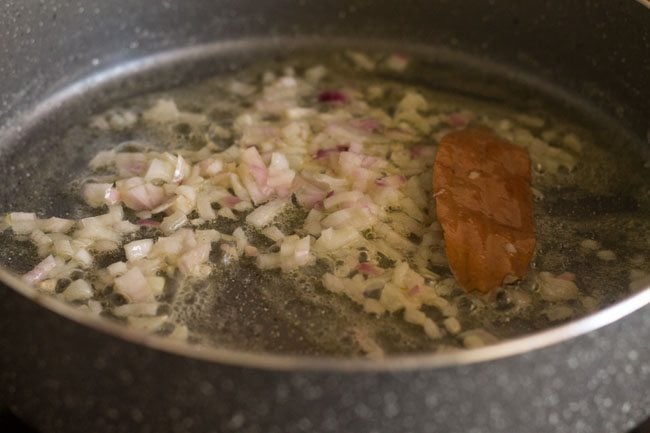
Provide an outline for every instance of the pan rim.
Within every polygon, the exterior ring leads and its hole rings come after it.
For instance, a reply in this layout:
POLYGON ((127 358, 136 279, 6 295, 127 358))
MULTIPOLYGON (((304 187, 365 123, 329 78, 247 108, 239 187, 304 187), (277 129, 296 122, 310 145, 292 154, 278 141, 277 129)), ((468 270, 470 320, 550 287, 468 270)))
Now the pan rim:
MULTIPOLYGON (((0 281, 10 289, 46 309, 78 324, 127 342, 179 356, 213 363, 241 367, 288 372, 303 371, 338 372, 382 372, 449 368, 498 360, 520 355, 562 343, 605 327, 647 306, 650 302, 650 286, 607 307, 589 315, 565 324, 479 348, 440 353, 426 353, 390 356, 380 360, 360 358, 321 357, 249 352, 240 350, 192 345, 164 337, 154 336, 142 331, 129 329, 118 323, 89 314, 37 290, 25 282, 11 270, 0 265, 0 281)), ((79 91, 129 74, 139 69, 142 62, 154 63, 153 58, 174 59, 181 50, 186 57, 199 56, 205 49, 204 44, 192 47, 166 51, 115 66, 84 79, 78 79, 68 86, 49 96, 32 110, 27 110, 28 117, 19 120, 26 121, 22 126, 28 126, 38 122, 48 111, 49 107, 57 106, 79 91)), ((257 44, 257 48, 265 49, 283 44, 287 41, 281 38, 267 39, 250 39, 216 43, 225 51, 242 49, 242 45, 257 44)), ((290 42, 298 48, 313 46, 322 39, 317 38, 304 38, 301 43, 290 42)), ((421 50, 431 51, 431 47, 420 47, 413 43, 409 51, 415 53, 421 50)), ((385 48, 391 46, 391 41, 379 41, 370 44, 385 48)), ((475 57, 457 53, 465 61, 471 62, 475 57)), ((506 70, 498 64, 492 64, 493 71, 506 70)), ((332 48, 337 42, 330 39, 327 45, 332 48)), ((548 87, 547 82, 538 82, 540 88, 548 87)), ((361 46, 368 48, 369 44, 360 39, 361 46)), ((350 41, 337 41, 341 45, 350 41)))

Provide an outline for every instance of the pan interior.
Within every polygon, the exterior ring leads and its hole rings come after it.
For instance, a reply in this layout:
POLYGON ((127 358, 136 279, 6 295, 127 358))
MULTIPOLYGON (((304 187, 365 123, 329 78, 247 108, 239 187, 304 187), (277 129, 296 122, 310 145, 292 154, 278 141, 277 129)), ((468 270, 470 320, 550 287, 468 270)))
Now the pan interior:
MULTIPOLYGON (((334 80, 364 81, 416 88, 433 99, 510 119, 525 114, 521 121, 540 135, 548 128, 581 137, 583 152, 575 168, 562 174, 560 183, 542 186, 544 198, 535 204, 538 245, 533 267, 558 275, 568 270, 576 275, 584 296, 564 304, 574 313, 558 320, 551 312, 560 305, 551 302, 521 312, 497 307, 499 299, 452 291, 449 296, 461 311, 465 329, 483 328, 503 339, 554 326, 614 303, 641 288, 631 283, 631 274, 637 278, 649 272, 647 253, 650 245, 650 191, 644 177, 648 169, 643 147, 606 117, 551 86, 538 83, 531 77, 441 49, 413 51, 408 71, 397 73, 385 70, 369 73, 356 69, 340 47, 314 49, 225 49, 208 46, 176 53, 130 66, 91 85, 80 85, 56 103, 45 103, 29 126, 18 135, 2 137, 0 173, 6 184, 0 193, 1 213, 27 211, 44 216, 79 218, 93 213, 79 197, 79 180, 89 175, 87 164, 97 152, 134 139, 180 140, 178 128, 163 132, 147 130, 99 131, 88 126, 88 118, 110 108, 144 107, 156 98, 172 96, 179 106, 199 110, 221 96, 222 84, 233 77, 243 81, 258 79, 266 70, 281 71, 289 64, 299 71, 323 63, 333 72, 334 80), (583 240, 598 240, 597 252, 584 247, 583 240), (535 118, 545 118, 545 126, 535 126, 535 118), (612 251, 616 259, 606 255, 599 251, 612 251)), ((386 353, 418 353, 452 349, 462 345, 462 339, 449 335, 435 342, 395 313, 378 319, 364 314, 354 302, 326 291, 314 276, 304 273, 298 277, 277 271, 262 271, 244 259, 240 265, 217 269, 205 283, 169 286, 162 307, 174 322, 188 325, 191 342, 250 351, 350 357, 362 355, 355 333, 360 329, 374 336, 386 353)), ((5 231, 0 234, 0 264, 18 273, 29 271, 38 260, 32 247, 5 231)), ((394 47, 360 47, 372 57, 392 52, 394 47)), ((519 288, 536 296, 537 282, 529 278, 519 288)), ((100 300, 109 307, 112 303, 109 293, 100 300)), ((173 325, 160 331, 164 334, 173 331, 173 325)))

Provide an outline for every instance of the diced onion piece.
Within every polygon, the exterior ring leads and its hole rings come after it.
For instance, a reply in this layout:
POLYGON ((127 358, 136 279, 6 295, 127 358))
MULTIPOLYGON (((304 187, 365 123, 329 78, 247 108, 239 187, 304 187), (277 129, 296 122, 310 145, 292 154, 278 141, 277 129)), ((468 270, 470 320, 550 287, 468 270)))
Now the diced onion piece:
POLYGON ((48 276, 49 272, 56 268, 57 263, 52 255, 49 255, 38 264, 30 271, 22 277, 25 281, 31 284, 34 284, 44 279, 48 276))
POLYGON ((580 290, 573 281, 555 277, 550 272, 540 272, 537 278, 537 281, 541 297, 547 301, 563 301, 576 299, 580 290))
POLYGON ((39 221, 39 225, 42 231, 46 233, 66 233, 75 225, 75 221, 73 220, 55 217, 50 217, 52 218, 44 219, 39 221))
POLYGON ((216 211, 212 208, 212 204, 210 198, 206 194, 202 194, 197 197, 196 206, 199 217, 207 221, 212 220, 216 218, 216 211))
POLYGON ((74 254, 74 250, 69 239, 58 239, 54 241, 54 250, 55 254, 66 259, 72 257, 74 254))
POLYGON ((238 172, 239 178, 246 189, 250 197, 254 204, 260 204, 267 200, 272 192, 272 188, 267 185, 269 173, 267 168, 259 153, 255 147, 249 147, 243 151, 240 158, 241 162, 238 168, 238 172))
POLYGON ((332 213, 322 220, 320 224, 325 227, 341 228, 342 227, 351 227, 359 230, 363 230, 373 225, 374 218, 362 209, 358 208, 348 208, 346 209, 342 209, 332 213))
POLYGON ((147 171, 144 177, 145 181, 149 182, 157 180, 167 183, 172 181, 174 173, 174 168, 169 162, 158 159, 153 159, 150 163, 147 171))
POLYGON ((123 275, 116 278, 114 283, 115 291, 121 294, 131 302, 149 302, 153 301, 154 297, 150 289, 146 279, 139 268, 136 267, 131 269, 123 275))
POLYGON ((460 334, 460 336, 463 340, 464 346, 468 349, 482 347, 494 343, 498 341, 498 339, 483 329, 471 329, 473 330, 466 331, 460 334))
POLYGON ((203 243, 190 250, 182 255, 179 260, 178 263, 179 270, 186 275, 192 275, 197 273, 199 266, 208 260, 211 249, 211 244, 207 243, 203 243))
POLYGON ((139 176, 144 173, 147 166, 147 159, 145 155, 141 153, 129 153, 121 152, 116 154, 115 159, 115 163, 117 171, 119 177, 123 178, 135 176, 139 176))
POLYGON ((300 266, 304 266, 310 262, 311 257, 309 253, 310 249, 310 237, 308 236, 301 239, 297 235, 293 235, 283 239, 280 249, 281 266, 283 271, 290 271, 300 266))
POLYGON ((222 237, 221 233, 216 230, 212 229, 207 229, 205 230, 196 230, 194 233, 196 239, 198 243, 209 243, 219 241, 222 237))
POLYGON ((167 123, 175 121, 178 119, 180 113, 173 99, 158 99, 153 106, 143 112, 142 116, 145 121, 155 123, 167 123))
POLYGON ((295 172, 290 169, 287 159, 283 154, 275 152, 271 156, 271 161, 268 170, 268 179, 267 184, 272 187, 289 187, 291 184, 295 176, 295 172))
POLYGON ((276 199, 259 207, 246 216, 246 222, 256 227, 261 228, 270 224, 282 211, 289 202, 285 199, 276 199))
POLYGON ((114 204, 118 202, 119 198, 116 190, 114 190, 113 185, 109 183, 89 183, 84 186, 82 194, 86 203, 92 207, 99 207, 108 204, 114 204))
POLYGON ((320 250, 325 252, 330 251, 337 250, 345 246, 347 246, 362 239, 358 231, 350 227, 344 227, 340 229, 335 229, 329 228, 322 231, 320 236, 316 241, 314 245, 314 249, 320 250))
POLYGON ((168 337, 176 340, 183 341, 187 340, 187 339, 189 335, 189 331, 186 325, 179 325, 177 324, 173 331, 168 337))
POLYGON ((108 151, 100 151, 89 163, 89 167, 93 169, 97 169, 108 166, 114 163, 115 161, 116 152, 113 150, 108 151))
POLYGON ((164 277, 158 276, 150 276, 146 277, 148 285, 154 296, 158 296, 162 294, 165 286, 166 281, 164 277))
POLYGON ((184 225, 188 222, 187 216, 183 213, 179 211, 175 211, 172 215, 165 217, 160 225, 160 229, 167 234, 171 234, 184 225))
POLYGON ((280 241, 281 240, 285 237, 285 234, 276 226, 270 226, 262 230, 262 234, 268 238, 276 242, 280 241))
POLYGON ((93 258, 91 254, 84 248, 80 248, 75 252, 73 257, 82 265, 82 267, 86 268, 90 267, 93 263, 93 258))
POLYGON ((165 191, 160 187, 148 183, 144 184, 141 184, 125 190, 120 190, 120 196, 124 204, 128 207, 136 211, 147 210, 153 209, 160 205, 165 200, 165 191))
POLYGON ((257 256, 257 266, 261 269, 268 269, 279 268, 281 265, 281 259, 280 254, 274 253, 270 253, 268 254, 261 254, 257 256))
POLYGON ((126 263, 121 261, 118 261, 108 266, 107 269, 110 275, 114 277, 122 275, 128 271, 128 268, 126 263))
POLYGON ((323 201, 323 205, 325 209, 329 210, 337 206, 346 205, 342 207, 348 207, 354 204, 362 198, 364 194, 360 191, 352 190, 354 191, 349 191, 336 193, 331 196, 323 201))
POLYGON ((16 235, 17 234, 28 234, 37 228, 37 222, 36 213, 13 212, 8 214, 7 221, 16 235))
POLYGON ((86 300, 92 297, 93 293, 93 289, 91 285, 86 281, 82 279, 78 279, 70 283, 63 293, 64 299, 69 302, 77 301, 86 300))
POLYGON ((114 224, 113 225, 113 229, 117 231, 118 233, 123 234, 128 234, 133 233, 139 230, 140 226, 136 224, 134 224, 128 221, 124 220, 125 221, 120 221, 114 224))
POLYGON ((153 239, 143 239, 127 243, 129 244, 124 245, 125 254, 128 261, 134 261, 143 258, 147 257, 153 246, 153 239))
POLYGON ((127 304, 115 307, 112 311, 114 315, 119 317, 136 316, 155 316, 157 312, 159 304, 156 302, 150 302, 146 303, 137 303, 127 304))
POLYGON ((94 314, 99 315, 103 310, 102 304, 98 301, 94 300, 89 300, 87 304, 88 307, 91 313, 94 314))

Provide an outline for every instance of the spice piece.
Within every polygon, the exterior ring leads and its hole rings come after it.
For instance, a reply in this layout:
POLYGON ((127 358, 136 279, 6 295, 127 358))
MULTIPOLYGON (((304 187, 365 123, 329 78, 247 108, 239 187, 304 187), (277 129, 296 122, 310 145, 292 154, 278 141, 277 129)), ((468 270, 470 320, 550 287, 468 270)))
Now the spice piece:
POLYGON ((438 220, 442 226, 447 257, 451 270, 462 287, 469 291, 475 290, 487 292, 500 286, 505 282, 523 278, 526 274, 534 252, 535 238, 532 204, 530 158, 525 150, 499 137, 488 128, 480 127, 471 127, 449 133, 442 138, 436 156, 433 172, 433 187, 438 220), (477 177, 471 173, 481 173, 477 177))

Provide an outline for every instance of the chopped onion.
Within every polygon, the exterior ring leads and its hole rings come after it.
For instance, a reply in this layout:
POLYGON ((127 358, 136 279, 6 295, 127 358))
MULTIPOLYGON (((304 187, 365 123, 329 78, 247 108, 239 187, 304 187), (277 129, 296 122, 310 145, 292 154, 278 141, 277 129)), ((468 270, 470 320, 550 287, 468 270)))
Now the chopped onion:
POLYGON ((143 240, 134 241, 129 243, 124 246, 125 254, 128 261, 133 261, 137 260, 141 258, 147 257, 153 246, 153 239, 141 239, 143 240))
POLYGON ((187 216, 183 213, 179 211, 175 211, 171 216, 165 217, 160 225, 160 229, 165 233, 168 234, 172 233, 184 225, 188 222, 187 216))
POLYGON ((154 209, 164 201, 165 195, 163 188, 147 183, 145 184, 140 184, 128 189, 119 189, 121 199, 126 206, 136 211, 147 210, 154 209))
POLYGON ((131 269, 123 275, 116 278, 114 283, 115 291, 121 294, 131 302, 150 302, 154 300, 153 295, 149 287, 146 279, 139 268, 136 267, 131 269))
POLYGON ((278 227, 274 226, 270 226, 262 230, 262 234, 268 238, 276 242, 280 241, 281 240, 285 237, 285 235, 278 227))
POLYGON ((47 219, 39 220, 39 225, 42 231, 48 233, 67 233, 75 224, 74 220, 52 217, 47 219))
POLYGON ((7 221, 16 235, 17 234, 28 234, 37 228, 37 219, 35 213, 13 212, 8 214, 7 221))
POLYGON ((146 303, 137 303, 127 304, 115 307, 112 311, 115 315, 119 317, 136 316, 155 316, 157 312, 159 305, 157 302, 150 302, 146 303))
POLYGON ((144 177, 145 181, 150 182, 156 180, 164 182, 171 182, 173 178, 174 174, 174 168, 169 162, 158 159, 153 159, 150 163, 147 171, 144 177))
POLYGON ((257 208, 246 217, 246 222, 256 227, 261 228, 270 224, 282 211, 289 202, 285 199, 276 199, 257 208))
POLYGON ((179 270, 186 275, 191 275, 196 274, 199 269, 199 265, 203 264, 208 260, 211 249, 211 244, 207 243, 203 243, 183 254, 178 261, 179 270))
POLYGON ((86 281, 82 279, 78 279, 70 283, 63 293, 64 299, 69 302, 76 301, 86 300, 92 297, 93 293, 93 289, 91 285, 86 281))
POLYGON ((22 277, 25 281, 31 284, 34 284, 44 279, 48 276, 49 272, 56 268, 57 263, 52 255, 49 255, 38 264, 30 271, 22 277))
POLYGON ((314 249, 327 252, 337 250, 361 240, 361 237, 358 231, 351 227, 344 227, 340 229, 336 229, 328 228, 322 231, 320 236, 316 241, 314 245, 314 249))
POLYGON ((573 281, 561 278, 554 277, 550 272, 540 272, 537 278, 537 282, 542 299, 549 301, 565 301, 577 298, 579 290, 575 283, 573 281))
POLYGON ((108 266, 107 269, 110 275, 114 276, 114 277, 122 275, 128 271, 128 268, 126 263, 121 261, 118 261, 108 266))

